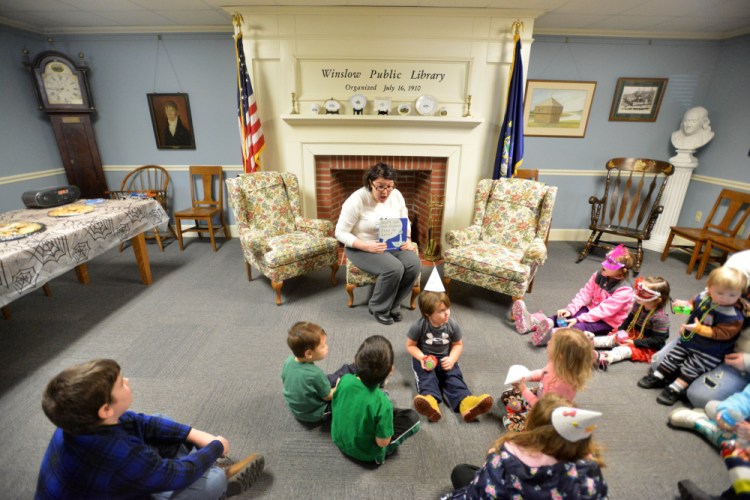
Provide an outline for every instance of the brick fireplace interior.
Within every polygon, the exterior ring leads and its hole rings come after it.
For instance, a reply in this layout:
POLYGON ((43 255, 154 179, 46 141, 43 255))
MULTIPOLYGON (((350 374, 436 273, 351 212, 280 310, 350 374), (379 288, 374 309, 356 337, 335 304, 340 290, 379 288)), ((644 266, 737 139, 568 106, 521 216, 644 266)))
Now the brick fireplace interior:
POLYGON ((315 156, 317 211, 318 218, 329 219, 335 224, 339 217, 342 205, 349 195, 362 186, 362 178, 366 170, 379 161, 392 165, 398 172, 396 186, 405 199, 412 225, 412 240, 418 242, 421 254, 427 248, 430 237, 439 245, 442 232, 443 206, 432 207, 434 226, 429 232, 431 202, 444 203, 447 158, 441 157, 346 156, 315 156))

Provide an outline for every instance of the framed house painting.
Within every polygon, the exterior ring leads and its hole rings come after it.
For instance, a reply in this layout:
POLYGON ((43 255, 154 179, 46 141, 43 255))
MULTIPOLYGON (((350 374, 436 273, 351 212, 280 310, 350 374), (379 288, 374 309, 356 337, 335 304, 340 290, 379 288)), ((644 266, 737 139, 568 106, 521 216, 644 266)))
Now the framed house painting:
POLYGON ((189 103, 188 94, 184 93, 149 93, 147 96, 157 148, 162 149, 196 149, 189 103))
POLYGON ((664 78, 619 78, 617 84, 614 95, 609 118, 610 121, 655 122, 657 117, 668 79, 664 78))
POLYGON ((577 81, 527 80, 524 108, 524 136, 562 137, 583 138, 585 134, 597 82, 577 81))

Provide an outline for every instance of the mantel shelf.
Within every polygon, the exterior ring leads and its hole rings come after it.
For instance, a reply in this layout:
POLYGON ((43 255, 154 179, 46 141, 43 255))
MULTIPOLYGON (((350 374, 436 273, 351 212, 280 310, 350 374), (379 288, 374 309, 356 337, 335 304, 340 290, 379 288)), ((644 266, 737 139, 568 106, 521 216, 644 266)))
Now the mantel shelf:
POLYGON ((281 119, 293 126, 351 126, 357 124, 368 126, 383 126, 388 127, 419 126, 439 128, 474 128, 484 122, 481 118, 473 117, 463 117, 459 118, 453 117, 430 116, 370 115, 315 115, 283 114, 281 119))

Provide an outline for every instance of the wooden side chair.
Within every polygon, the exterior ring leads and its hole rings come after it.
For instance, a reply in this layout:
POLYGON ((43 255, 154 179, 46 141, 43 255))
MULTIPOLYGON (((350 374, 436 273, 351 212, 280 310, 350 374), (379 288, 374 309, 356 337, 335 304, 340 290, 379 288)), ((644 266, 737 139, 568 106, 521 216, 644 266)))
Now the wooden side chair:
POLYGON ((702 278, 708 263, 712 258, 711 254, 714 249, 720 250, 722 254, 718 260, 722 264, 726 261, 728 254, 744 250, 750 249, 750 233, 745 237, 730 237, 718 235, 712 235, 707 237, 705 244, 705 249, 702 254, 701 260, 696 275, 696 279, 702 278))
MULTIPOLYGON (((703 248, 709 238, 716 238, 720 237, 727 238, 723 245, 729 247, 736 246, 730 241, 736 237, 740 229, 748 219, 750 212, 750 194, 726 189, 722 189, 705 222, 703 227, 688 227, 672 226, 660 260, 665 260, 672 247, 692 254, 687 269, 688 274, 692 273, 695 265, 700 261, 705 270, 705 265, 701 256, 702 253, 706 254, 706 263, 710 257, 710 250, 703 248), (692 245, 684 245, 672 244, 675 236, 691 241, 692 245), (719 216, 720 207, 725 207, 723 215, 719 216)), ((696 278, 701 278, 702 270, 696 278)), ((726 258, 726 251, 723 256, 726 258)))
POLYGON ((192 204, 190 208, 175 212, 174 216, 180 250, 184 250, 182 234, 186 232, 197 232, 199 237, 204 233, 209 233, 213 251, 216 252, 215 233, 222 229, 226 240, 232 239, 225 221, 223 198, 223 185, 222 180, 223 172, 221 166, 189 166, 189 173, 192 204), (182 219, 193 220, 196 225, 186 228, 181 228, 182 219), (220 224, 215 226, 213 220, 218 216, 220 224), (198 183, 202 188, 197 189, 198 183))
MULTIPOLYGON (((155 165, 146 165, 137 168, 126 175, 121 184, 119 191, 108 191, 107 194, 114 199, 123 199, 135 196, 153 197, 158 201, 167 214, 169 213, 168 206, 168 192, 170 181, 169 173, 165 168, 155 165)), ((160 233, 158 227, 154 227, 153 234, 145 234, 146 239, 155 239, 161 251, 164 251, 163 238, 175 238, 175 233, 170 221, 167 225, 167 234, 160 233)), ((119 248, 120 253, 123 248, 122 243, 119 248)))
POLYGON ((588 199, 591 206, 591 222, 589 228, 592 232, 584 248, 576 261, 581 262, 593 248, 612 249, 617 244, 599 241, 604 233, 636 240, 634 274, 639 274, 643 256, 642 241, 650 239, 651 233, 658 217, 662 212, 661 198, 669 178, 674 172, 674 166, 669 162, 638 158, 613 158, 606 163, 607 174, 604 191, 601 198, 592 196, 588 199))

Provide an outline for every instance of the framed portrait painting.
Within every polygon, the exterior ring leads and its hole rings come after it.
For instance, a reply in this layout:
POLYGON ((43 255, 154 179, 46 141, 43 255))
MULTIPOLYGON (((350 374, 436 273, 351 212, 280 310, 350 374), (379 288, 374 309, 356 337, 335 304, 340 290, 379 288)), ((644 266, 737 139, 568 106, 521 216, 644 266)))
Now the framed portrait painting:
POLYGON ((664 78, 619 78, 616 87, 611 108, 609 121, 622 121, 655 122, 657 117, 668 79, 664 78))
POLYGON ((156 143, 158 149, 196 149, 188 96, 186 93, 148 93, 147 97, 156 143))
POLYGON ((524 136, 564 137, 579 138, 584 137, 588 122, 592 103, 597 82, 576 81, 527 80, 524 108, 524 136))

